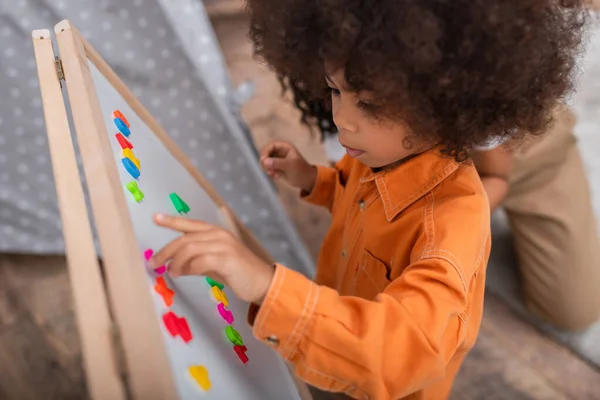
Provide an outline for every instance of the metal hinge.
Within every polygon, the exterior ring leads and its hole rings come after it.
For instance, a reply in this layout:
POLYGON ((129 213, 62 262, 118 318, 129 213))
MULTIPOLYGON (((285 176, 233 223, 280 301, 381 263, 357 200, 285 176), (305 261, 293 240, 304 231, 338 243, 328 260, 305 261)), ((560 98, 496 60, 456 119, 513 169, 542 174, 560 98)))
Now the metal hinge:
POLYGON ((65 77, 62 63, 61 59, 57 56, 55 58, 55 64, 59 81, 62 88, 62 81, 65 81, 65 77))

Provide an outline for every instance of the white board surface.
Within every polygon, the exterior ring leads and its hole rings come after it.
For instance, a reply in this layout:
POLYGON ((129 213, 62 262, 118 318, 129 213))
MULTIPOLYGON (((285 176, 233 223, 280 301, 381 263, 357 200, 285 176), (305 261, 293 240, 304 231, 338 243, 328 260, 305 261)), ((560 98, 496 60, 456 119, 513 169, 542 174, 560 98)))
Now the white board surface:
MULTIPOLYGON (((170 288, 175 291, 172 307, 166 307, 162 299, 154 290, 156 274, 149 271, 147 275, 148 289, 153 295, 156 314, 162 329, 164 342, 167 349, 174 379, 181 399, 232 399, 289 400, 300 399, 295 384, 283 360, 270 348, 254 338, 246 321, 248 304, 236 298, 226 286, 224 290, 229 302, 229 308, 235 319, 232 325, 243 338, 249 360, 245 366, 239 359, 225 333, 227 322, 219 315, 216 302, 211 295, 211 287, 203 277, 183 277, 171 279, 166 274, 162 275, 170 288), (172 337, 163 324, 162 315, 170 310, 180 317, 185 317, 193 336, 192 341, 186 344, 180 337, 172 337), (205 392, 189 377, 188 366, 203 365, 208 371, 212 387, 205 392)), ((218 209, 202 188, 186 170, 168 151, 94 65, 90 62, 90 69, 105 121, 115 160, 133 224, 141 257, 146 249, 151 248, 156 252, 180 234, 154 225, 152 218, 155 212, 177 215, 168 195, 175 192, 189 205, 190 210, 186 217, 226 227, 218 209), (138 186, 145 196, 139 205, 125 186, 134 180, 122 165, 122 149, 115 137, 118 130, 113 121, 113 110, 120 110, 131 124, 131 134, 127 139, 133 146, 133 152, 141 165, 138 186)))

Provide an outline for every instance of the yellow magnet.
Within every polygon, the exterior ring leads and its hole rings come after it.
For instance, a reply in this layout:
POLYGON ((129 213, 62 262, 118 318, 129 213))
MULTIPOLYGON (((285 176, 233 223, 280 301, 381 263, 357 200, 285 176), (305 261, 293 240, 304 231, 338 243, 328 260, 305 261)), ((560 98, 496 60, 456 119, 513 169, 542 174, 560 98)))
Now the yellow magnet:
POLYGON ((140 168, 140 163, 139 159, 135 157, 132 150, 128 148, 126 148, 122 150, 122 153, 125 158, 129 158, 136 166, 139 170, 140 168))
POLYGON ((217 302, 223 303, 223 304, 226 308, 228 305, 228 301, 227 297, 223 291, 217 286, 213 286, 211 289, 212 293, 215 298, 217 302))
POLYGON ((211 384, 208 371, 205 367, 201 366, 193 366, 188 368, 188 371, 191 376, 198 384, 203 390, 207 391, 211 388, 211 384))

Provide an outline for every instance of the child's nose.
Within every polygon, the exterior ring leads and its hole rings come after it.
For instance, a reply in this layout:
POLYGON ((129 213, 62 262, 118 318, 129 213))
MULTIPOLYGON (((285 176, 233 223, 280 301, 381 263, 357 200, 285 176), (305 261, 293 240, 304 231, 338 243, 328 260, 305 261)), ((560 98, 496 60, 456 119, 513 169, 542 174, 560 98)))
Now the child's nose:
POLYGON ((357 132, 356 115, 357 110, 353 106, 348 100, 338 99, 340 100, 334 101, 332 110, 333 112, 333 120, 339 131, 346 131, 350 133, 354 133, 357 132))

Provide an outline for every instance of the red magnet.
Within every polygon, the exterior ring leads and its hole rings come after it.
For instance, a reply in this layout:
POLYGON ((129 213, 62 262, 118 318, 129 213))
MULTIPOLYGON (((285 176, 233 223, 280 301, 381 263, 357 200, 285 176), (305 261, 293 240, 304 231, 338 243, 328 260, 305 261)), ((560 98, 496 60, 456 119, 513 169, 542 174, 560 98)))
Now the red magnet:
POLYGON ((167 312, 169 313, 164 314, 162 318, 165 326, 169 332, 173 337, 177 336, 178 332, 179 332, 178 321, 178 317, 172 312, 167 312))
POLYGON ((192 335, 190 330, 186 318, 178 317, 174 312, 169 312, 164 314, 162 318, 165 326, 169 332, 173 337, 179 336, 187 343, 192 340, 192 335))
POLYGON ((130 124, 129 122, 122 113, 118 110, 114 110, 113 113, 113 118, 118 118, 122 120, 128 128, 130 128, 130 124))
POLYGON ((247 351, 247 347, 245 346, 236 345, 235 347, 234 345, 234 350, 244 365, 245 364, 249 361, 249 360, 246 354, 244 353, 247 351))
POLYGON ((133 145, 124 137, 122 133, 116 133, 115 136, 120 145, 122 149, 133 149, 133 145))
POLYGON ((192 340, 192 334, 186 319, 184 318, 179 318, 179 334, 186 344, 192 340))
POLYGON ((173 290, 168 287, 163 277, 158 277, 156 280, 156 284, 154 287, 155 292, 161 295, 166 306, 169 307, 173 305, 173 298, 175 294, 173 290))

